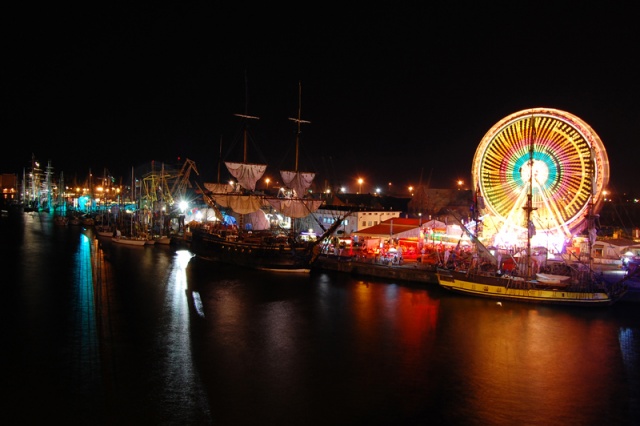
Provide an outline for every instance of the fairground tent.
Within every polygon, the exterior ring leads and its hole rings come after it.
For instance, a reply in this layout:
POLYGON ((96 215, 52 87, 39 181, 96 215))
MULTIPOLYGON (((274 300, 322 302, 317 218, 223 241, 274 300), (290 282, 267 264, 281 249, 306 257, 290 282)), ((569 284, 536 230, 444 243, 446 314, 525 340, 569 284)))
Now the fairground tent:
POLYGON ((429 221, 425 222, 422 223, 422 228, 428 231, 431 230, 438 233, 445 234, 447 231, 447 224, 444 222, 439 221, 434 219, 429 221))
POLYGON ((384 221, 376 225, 355 232, 352 234, 361 237, 384 238, 410 238, 412 237, 419 238, 420 234, 420 220, 411 218, 392 218, 384 221))

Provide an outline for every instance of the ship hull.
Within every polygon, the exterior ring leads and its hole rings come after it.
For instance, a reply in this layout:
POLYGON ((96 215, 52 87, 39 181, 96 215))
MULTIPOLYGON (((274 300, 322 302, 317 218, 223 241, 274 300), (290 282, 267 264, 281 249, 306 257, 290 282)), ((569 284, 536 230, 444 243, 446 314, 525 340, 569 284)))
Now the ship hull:
POLYGON ((255 269, 296 272, 309 272, 313 254, 311 246, 294 246, 287 244, 255 242, 230 241, 218 235, 209 233, 205 231, 195 230, 192 234, 191 245, 190 249, 197 257, 211 261, 235 265, 255 269))
POLYGON ((450 291, 467 295, 494 299, 502 301, 511 301, 541 304, 578 306, 608 306, 614 303, 625 291, 619 291, 615 293, 599 289, 590 291, 574 290, 567 288, 550 288, 546 286, 538 286, 535 280, 529 281, 511 277, 501 277, 470 274, 461 271, 437 270, 438 282, 441 287, 450 291))

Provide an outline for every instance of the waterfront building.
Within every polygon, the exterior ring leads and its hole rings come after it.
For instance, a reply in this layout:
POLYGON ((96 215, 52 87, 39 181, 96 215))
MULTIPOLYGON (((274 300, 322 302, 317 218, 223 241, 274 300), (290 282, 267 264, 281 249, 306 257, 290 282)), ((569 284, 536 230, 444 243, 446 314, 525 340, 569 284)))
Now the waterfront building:
POLYGON ((2 196, 0 200, 0 205, 4 206, 7 205, 20 203, 19 202, 18 179, 16 174, 0 174, 0 189, 2 193, 2 196))

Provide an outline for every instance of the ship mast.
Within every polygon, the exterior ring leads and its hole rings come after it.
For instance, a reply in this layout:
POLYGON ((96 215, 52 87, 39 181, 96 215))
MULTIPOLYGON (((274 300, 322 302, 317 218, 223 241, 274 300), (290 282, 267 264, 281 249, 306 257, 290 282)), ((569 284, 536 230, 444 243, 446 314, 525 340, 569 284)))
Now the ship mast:
POLYGON ((301 123, 307 124, 311 121, 301 120, 301 83, 299 80, 299 94, 298 113, 297 118, 290 118, 288 119, 297 123, 297 129, 295 147, 295 166, 294 171, 297 172, 299 171, 298 163, 299 157, 299 145, 301 130, 301 123))
POLYGON ((532 277, 531 262, 531 238, 535 233, 535 229, 531 218, 531 214, 534 209, 532 201, 533 189, 534 161, 534 148, 537 136, 536 133, 534 117, 531 115, 530 122, 532 130, 532 135, 530 140, 529 153, 529 180, 527 198, 527 203, 525 207, 526 213, 527 237, 526 259, 527 263, 526 268, 526 278, 529 279, 532 277))
POLYGON ((591 272, 592 261, 592 257, 591 253, 593 245, 596 240, 596 235, 595 222, 598 216, 595 213, 594 199, 597 193, 595 170, 596 172, 596 162, 595 151, 592 146, 590 150, 591 174, 591 191, 588 216, 587 222, 588 226, 588 263, 589 269, 591 272))
POLYGON ((219 151, 218 163, 217 176, 217 183, 220 183, 221 161, 222 163, 222 135, 220 136, 219 151))
POLYGON ((245 70, 245 109, 244 114, 233 114, 236 116, 246 119, 245 123, 243 127, 243 163, 247 163, 247 156, 248 134, 248 120, 250 119, 259 120, 259 117, 247 115, 248 109, 248 83, 246 74, 245 70))

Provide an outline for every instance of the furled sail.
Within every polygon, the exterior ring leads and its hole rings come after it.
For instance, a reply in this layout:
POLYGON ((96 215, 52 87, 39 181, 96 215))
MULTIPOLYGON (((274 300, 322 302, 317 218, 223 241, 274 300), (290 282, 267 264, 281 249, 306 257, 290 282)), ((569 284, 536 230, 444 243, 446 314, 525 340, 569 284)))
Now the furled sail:
POLYGON ((260 195, 249 195, 234 193, 228 193, 226 194, 211 194, 210 196, 220 207, 230 208, 235 212, 241 214, 246 214, 254 212, 261 209, 264 204, 264 198, 260 195))
POLYGON ((234 191, 234 186, 227 183, 204 183, 205 188, 212 193, 217 194, 224 194, 229 193, 234 191))
POLYGON ((317 211, 323 203, 323 200, 304 199, 296 198, 270 198, 266 200, 274 209, 291 218, 303 218, 317 211))
POLYGON ((281 171, 280 172, 281 176, 285 185, 294 191, 293 197, 304 197, 306 191, 311 185, 316 174, 312 172, 281 171))
POLYGON ((261 179, 266 170, 267 166, 263 164, 253 164, 230 162, 225 162, 226 167, 232 176, 237 179, 241 187, 250 191, 255 191, 257 181, 261 179))
POLYGON ((271 225, 269 219, 263 210, 258 210, 245 216, 244 221, 245 226, 250 224, 252 230, 256 231, 261 230, 269 230, 271 225))

